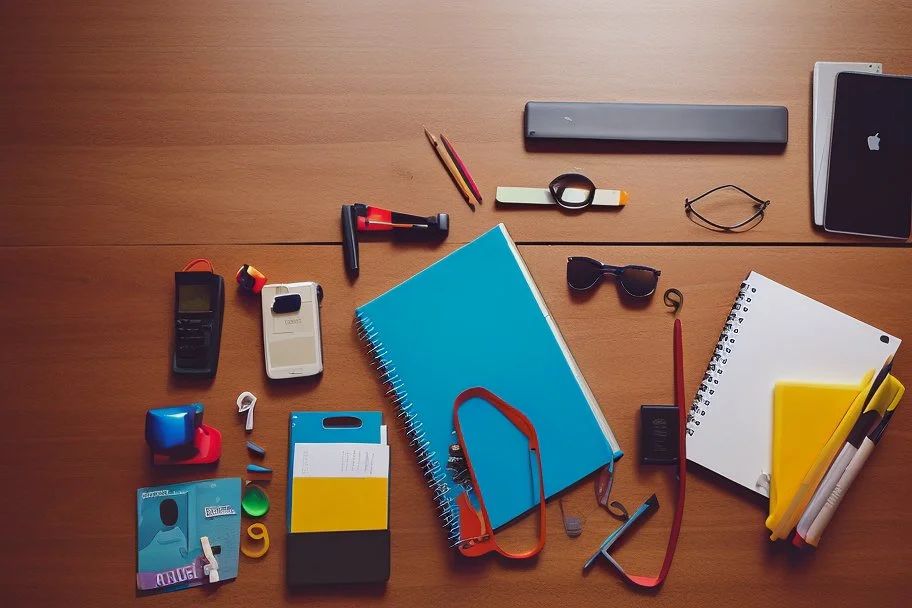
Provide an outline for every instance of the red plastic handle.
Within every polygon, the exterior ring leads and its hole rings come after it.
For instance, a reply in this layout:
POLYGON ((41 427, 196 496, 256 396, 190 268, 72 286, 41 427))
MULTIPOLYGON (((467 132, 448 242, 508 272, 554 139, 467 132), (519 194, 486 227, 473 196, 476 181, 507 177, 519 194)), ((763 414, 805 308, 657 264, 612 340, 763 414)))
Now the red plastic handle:
POLYGON ((543 549, 545 541, 545 494, 541 458, 537 434, 532 423, 522 412, 511 406, 488 390, 480 387, 474 387, 464 391, 457 396, 454 405, 454 425, 459 443, 463 448, 463 452, 470 477, 478 498, 480 513, 473 508, 466 492, 456 497, 460 521, 460 539, 459 549, 462 554, 469 557, 476 557, 494 551, 506 557, 516 559, 525 559, 535 556, 543 549), (537 459, 539 494, 539 534, 536 546, 529 551, 516 553, 504 550, 497 544, 491 524, 471 462, 470 455, 464 440, 459 420, 458 411, 463 404, 472 398, 479 398, 489 403, 527 437, 529 450, 534 453, 537 459))

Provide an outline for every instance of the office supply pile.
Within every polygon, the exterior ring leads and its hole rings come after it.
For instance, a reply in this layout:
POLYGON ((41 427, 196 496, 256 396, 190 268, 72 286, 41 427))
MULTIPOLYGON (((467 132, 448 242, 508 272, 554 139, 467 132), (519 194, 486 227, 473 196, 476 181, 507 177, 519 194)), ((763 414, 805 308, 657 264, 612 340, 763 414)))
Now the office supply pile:
MULTIPOLYGON (((145 436, 153 466, 164 472, 190 465, 215 469, 224 450, 248 456, 244 480, 234 476, 137 490, 137 588, 140 592, 169 591, 234 579, 238 574, 240 554, 253 561, 265 557, 271 541, 265 523, 274 471, 253 422, 288 415, 289 427, 285 495, 285 529, 284 569, 288 586, 385 582, 391 573, 390 440, 408 442, 418 465, 430 489, 424 499, 440 518, 450 550, 466 558, 529 559, 554 542, 589 543, 592 553, 580 572, 599 564, 633 587, 662 586, 682 534, 688 460, 770 500, 766 526, 772 540, 789 539, 796 547, 817 546, 847 492, 885 433, 905 390, 890 372, 901 340, 748 269, 740 287, 732 285, 734 301, 693 400, 685 387, 681 288, 664 289, 662 322, 667 322, 674 366, 656 377, 674 387, 674 404, 619 404, 631 413, 611 422, 622 425, 639 408, 639 458, 620 459, 625 454, 505 223, 494 225, 400 284, 352 309, 356 330, 376 377, 351 380, 382 384, 392 404, 389 434, 380 403, 366 405, 371 411, 292 411, 292 406, 237 387, 236 415, 246 441, 227 441, 229 435, 203 423, 203 403, 150 408, 145 417, 145 436), (622 537, 634 535, 661 506, 675 502, 664 562, 655 576, 629 575, 610 551, 622 537), (627 506, 612 498, 612 488, 623 486, 629 466, 652 467, 677 480, 676 496, 645 495, 627 506), (578 516, 563 500, 581 482, 594 485, 598 518, 578 516), (534 524, 523 543, 505 542, 503 531, 519 521, 534 524), (548 525, 546 503, 559 500, 565 538, 548 525), (493 305, 473 316, 480 293, 493 305), (416 319, 434 319, 433 327, 416 328, 416 319), (240 538, 242 519, 249 519, 245 543, 240 538)), ((531 102, 526 106, 525 138, 609 139, 786 145, 788 110, 777 106, 697 106, 531 102)), ((265 381, 290 384, 327 373, 340 373, 325 356, 321 320, 324 292, 316 277, 282 277, 279 283, 246 262, 236 271, 237 296, 253 303, 241 315, 260 310, 265 381)), ((224 281, 202 257, 175 274, 172 373, 196 381, 216 376, 225 299, 224 281)), ((853 64, 819 64, 815 70, 813 177, 815 214, 829 231, 835 214, 833 169, 827 170, 841 139, 835 122, 852 120, 839 101, 871 84, 841 74, 853 64), (823 112, 826 96, 837 98, 835 111, 823 112), (832 116, 832 130, 820 126, 832 116)), ((436 243, 448 237, 451 216, 428 203, 406 214, 358 202, 340 206, 344 269, 352 280, 360 273, 359 235, 389 232, 399 240, 436 243)), ((598 188, 589 176, 561 172, 547 187, 497 188, 495 214, 515 204, 552 205, 571 215, 589 207, 635 207, 636 192, 598 188)), ((566 290, 590 293, 608 278, 626 303, 648 304, 667 275, 649 265, 571 255, 566 262, 566 290)), ((731 234, 758 227, 771 202, 729 183, 685 202, 685 218, 673 216, 731 234), (720 220, 701 206, 719 190, 741 195, 744 213, 735 221, 720 220)), ((449 139, 423 132, 464 200, 480 218, 482 193, 449 139)), ((879 64, 866 64, 865 72, 880 72, 879 64)))
POLYGON ((859 467, 857 461, 851 477, 843 478, 848 462, 867 434, 872 433, 864 453, 870 453, 903 395, 903 385, 889 373, 900 340, 752 271, 741 285, 687 417, 688 459, 770 500, 767 524, 773 540, 788 538, 797 526, 794 543, 818 544, 825 518, 808 537, 809 526, 819 515, 830 518, 859 467), (829 505, 823 515, 823 502, 829 505))

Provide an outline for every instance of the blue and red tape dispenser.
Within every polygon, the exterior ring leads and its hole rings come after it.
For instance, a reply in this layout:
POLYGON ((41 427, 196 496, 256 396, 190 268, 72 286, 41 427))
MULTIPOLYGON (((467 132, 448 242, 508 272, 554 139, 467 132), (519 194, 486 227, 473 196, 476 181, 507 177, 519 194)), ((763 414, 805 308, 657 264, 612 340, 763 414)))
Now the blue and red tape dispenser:
POLYGON ((145 438, 152 452, 152 460, 154 465, 177 465, 210 464, 218 461, 221 451, 221 435, 218 430, 202 423, 203 405, 199 403, 179 406, 151 409, 147 411, 145 423, 145 438))

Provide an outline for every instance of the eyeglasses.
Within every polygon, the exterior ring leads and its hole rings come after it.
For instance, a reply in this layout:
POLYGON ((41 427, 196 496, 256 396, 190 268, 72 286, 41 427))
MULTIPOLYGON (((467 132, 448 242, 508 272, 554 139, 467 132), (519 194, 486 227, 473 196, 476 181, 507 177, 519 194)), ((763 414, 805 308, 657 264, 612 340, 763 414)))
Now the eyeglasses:
POLYGON ((557 176, 549 185, 549 190, 558 205, 567 209, 574 210, 582 209, 590 205, 594 200, 596 188, 594 183, 586 176, 576 173, 568 173, 557 176))
POLYGON ((551 205, 556 204, 565 209, 573 211, 579 211, 591 206, 623 207, 629 201, 628 191, 611 189, 598 189, 590 178, 578 173, 566 173, 558 176, 550 182, 548 189, 538 188, 497 187, 496 201, 501 204, 516 204, 551 205))
POLYGON ((567 173, 557 176, 549 185, 549 190, 556 203, 563 208, 570 210, 581 210, 591 205, 602 206, 624 206, 628 199, 628 193, 624 191, 603 189, 597 189, 591 179, 579 173, 567 173))
POLYGON ((685 199, 685 212, 692 221, 706 228, 722 231, 736 231, 740 228, 744 228, 742 232, 753 228, 763 220, 766 208, 770 205, 770 201, 761 199, 734 184, 726 184, 712 189, 691 200, 685 199), (754 211, 752 215, 743 221, 735 223, 721 223, 709 219, 694 208, 695 203, 714 193, 728 188, 732 189, 746 196, 749 200, 754 211), (694 220, 694 217, 698 218, 703 224, 694 220))
POLYGON ((651 296, 655 292, 661 271, 650 267, 634 265, 620 266, 607 265, 589 257, 569 257, 567 264, 567 283, 573 290, 584 291, 590 289, 597 285, 606 273, 615 276, 627 294, 638 298, 651 296))
POLYGON ((509 558, 522 559, 535 556, 543 549, 545 541, 545 493, 539 442, 535 429, 531 422, 524 414, 484 388, 475 387, 463 391, 455 400, 453 413, 455 431, 462 450, 472 487, 475 489, 480 509, 476 510, 469 501, 468 492, 464 492, 457 497, 460 531, 459 552, 468 557, 477 557, 493 551, 509 558), (527 551, 515 551, 504 549, 497 543, 465 442, 458 413, 461 406, 473 398, 479 398, 488 403, 496 409, 528 439, 528 450, 535 455, 539 493, 538 536, 535 547, 527 551))

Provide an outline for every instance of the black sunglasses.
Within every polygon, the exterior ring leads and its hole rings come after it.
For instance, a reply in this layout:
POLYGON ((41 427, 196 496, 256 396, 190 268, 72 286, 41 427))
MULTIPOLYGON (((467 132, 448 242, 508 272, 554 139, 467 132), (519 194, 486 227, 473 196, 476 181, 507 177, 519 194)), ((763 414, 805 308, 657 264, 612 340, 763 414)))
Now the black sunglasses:
POLYGON ((589 257, 569 257, 567 264, 567 283, 573 290, 584 291, 596 286, 605 274, 610 274, 617 277, 620 284, 626 293, 634 297, 649 297, 655 292, 661 271, 649 267, 636 265, 618 266, 607 265, 589 257))

